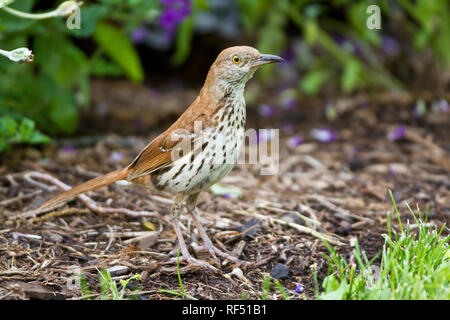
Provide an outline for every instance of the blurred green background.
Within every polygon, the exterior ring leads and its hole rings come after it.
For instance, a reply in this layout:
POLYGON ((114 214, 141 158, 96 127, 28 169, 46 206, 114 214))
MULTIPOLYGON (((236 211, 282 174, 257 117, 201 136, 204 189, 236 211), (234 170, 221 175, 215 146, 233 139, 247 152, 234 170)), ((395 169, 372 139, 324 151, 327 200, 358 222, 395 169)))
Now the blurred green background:
MULTIPOLYGON (((80 112, 91 107, 91 83, 93 78, 124 79, 155 88, 163 86, 157 79, 177 78, 198 68, 198 74, 182 85, 198 89, 209 65, 221 49, 234 44, 253 45, 262 52, 281 55, 286 59, 284 64, 262 68, 257 76, 260 86, 276 84, 282 94, 280 105, 295 103, 305 97, 323 97, 331 94, 348 96, 361 92, 412 91, 429 90, 437 95, 448 91, 450 56, 450 13, 448 0, 353 1, 342 0, 326 1, 286 0, 133 0, 84 1, 81 7, 81 30, 69 30, 66 26, 66 18, 59 17, 42 20, 23 19, 0 9, 0 49, 9 51, 19 47, 28 47, 36 57, 32 64, 18 64, 0 55, 0 152, 9 151, 14 144, 47 142, 53 137, 75 134, 79 123, 80 112), (381 30, 368 30, 366 22, 370 15, 366 9, 376 3, 381 9, 381 30)), ((8 6, 23 12, 39 13, 54 10, 62 1, 16 0, 8 6)))

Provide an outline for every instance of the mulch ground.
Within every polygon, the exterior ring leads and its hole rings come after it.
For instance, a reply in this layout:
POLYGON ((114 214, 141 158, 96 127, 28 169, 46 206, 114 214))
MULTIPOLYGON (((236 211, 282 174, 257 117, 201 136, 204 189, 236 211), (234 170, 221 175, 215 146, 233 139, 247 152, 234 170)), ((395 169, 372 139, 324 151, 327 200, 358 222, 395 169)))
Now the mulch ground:
MULTIPOLYGON (((341 110, 336 120, 330 122, 310 111, 279 117, 273 120, 254 120, 255 111, 249 110, 249 127, 276 127, 273 122, 280 126, 289 118, 295 119, 293 131, 289 136, 282 132, 279 154, 280 164, 277 174, 261 177, 259 165, 237 165, 231 173, 221 181, 221 186, 238 188, 243 192, 239 198, 222 197, 207 190, 201 195, 198 206, 205 227, 216 245, 246 261, 253 262, 250 266, 238 266, 223 259, 217 266, 224 273, 215 274, 181 264, 183 286, 189 294, 200 299, 260 299, 263 275, 268 274, 278 277, 292 299, 313 299, 314 283, 311 270, 316 269, 320 283, 326 275, 328 267, 323 237, 329 240, 350 262, 354 262, 352 251, 356 238, 370 259, 382 249, 388 211, 394 213, 388 189, 393 191, 404 221, 414 222, 403 202, 407 201, 414 209, 417 202, 423 212, 429 205, 429 221, 439 228, 450 219, 449 114, 430 112, 418 119, 411 116, 412 102, 398 103, 394 100, 341 110), (310 129, 330 126, 340 135, 336 142, 322 143, 310 138, 310 129), (401 124, 406 126, 406 135, 393 142, 386 137, 401 124), (295 148, 289 147, 288 138, 293 135, 301 135, 306 141, 295 148), (305 290, 296 294, 295 288, 301 284, 305 290)), ((142 188, 132 188, 115 185, 100 189, 87 195, 103 208, 125 208, 135 211, 145 211, 148 216, 132 216, 116 212, 96 213, 77 198, 54 212, 37 216, 22 214, 35 209, 58 191, 53 184, 25 174, 31 172, 44 172, 71 186, 128 164, 149 139, 143 137, 108 135, 100 139, 80 138, 69 142, 77 148, 49 146, 41 148, 23 147, 3 158, 0 167, 0 299, 79 299, 82 295, 75 275, 82 271, 93 297, 99 297, 98 269, 110 269, 114 280, 125 279, 140 273, 140 279, 131 281, 126 293, 141 292, 140 299, 181 299, 177 296, 163 293, 159 289, 180 290, 176 270, 177 240, 169 221, 170 195, 152 193, 142 188)), ((191 248, 203 244, 188 214, 181 217, 185 237, 191 248)), ((215 263, 207 253, 196 252, 197 257, 215 263)), ((273 289, 269 298, 279 299, 283 296, 273 289)))

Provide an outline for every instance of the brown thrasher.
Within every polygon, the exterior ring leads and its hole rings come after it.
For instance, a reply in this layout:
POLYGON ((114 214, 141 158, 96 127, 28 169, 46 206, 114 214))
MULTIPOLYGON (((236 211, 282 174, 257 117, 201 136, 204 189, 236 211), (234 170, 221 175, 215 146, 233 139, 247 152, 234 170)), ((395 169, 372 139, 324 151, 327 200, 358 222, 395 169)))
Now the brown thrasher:
POLYGON ((260 54, 258 50, 247 46, 234 46, 222 51, 210 68, 205 82, 198 96, 186 111, 165 131, 149 143, 127 167, 90 180, 56 196, 42 205, 39 209, 46 209, 55 207, 78 195, 106 186, 120 180, 126 180, 133 184, 144 185, 149 188, 171 193, 176 195, 171 211, 172 216, 171 220, 178 239, 183 258, 188 262, 217 271, 217 269, 208 263, 192 257, 187 248, 180 228, 178 218, 184 202, 195 223, 207 249, 217 262, 216 254, 224 258, 237 262, 241 261, 215 247, 201 225, 195 211, 196 202, 200 192, 217 182, 230 172, 238 159, 244 140, 244 129, 246 114, 244 95, 245 84, 251 78, 258 67, 265 64, 283 61, 279 56, 260 54))

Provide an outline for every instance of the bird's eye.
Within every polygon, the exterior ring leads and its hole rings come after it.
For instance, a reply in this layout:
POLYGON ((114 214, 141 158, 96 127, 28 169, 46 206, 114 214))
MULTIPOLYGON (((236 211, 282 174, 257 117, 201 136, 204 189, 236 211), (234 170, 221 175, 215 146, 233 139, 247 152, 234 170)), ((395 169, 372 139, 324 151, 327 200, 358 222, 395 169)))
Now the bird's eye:
POLYGON ((241 60, 239 56, 235 55, 232 59, 234 63, 238 64, 241 60))

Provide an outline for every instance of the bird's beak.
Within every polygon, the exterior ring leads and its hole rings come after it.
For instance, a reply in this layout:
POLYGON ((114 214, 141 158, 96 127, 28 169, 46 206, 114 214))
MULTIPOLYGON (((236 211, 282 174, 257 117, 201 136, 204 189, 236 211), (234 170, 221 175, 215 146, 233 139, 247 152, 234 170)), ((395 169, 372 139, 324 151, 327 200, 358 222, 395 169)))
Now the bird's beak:
POLYGON ((254 67, 266 64, 279 62, 283 62, 284 60, 280 57, 275 55, 265 54, 261 54, 258 58, 253 61, 252 66, 254 67))

